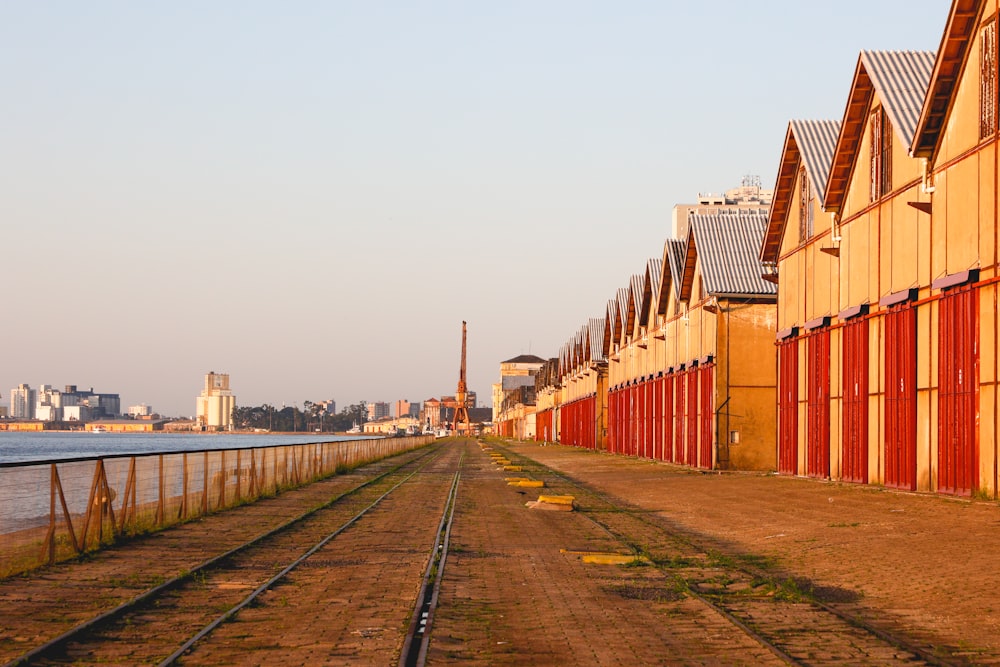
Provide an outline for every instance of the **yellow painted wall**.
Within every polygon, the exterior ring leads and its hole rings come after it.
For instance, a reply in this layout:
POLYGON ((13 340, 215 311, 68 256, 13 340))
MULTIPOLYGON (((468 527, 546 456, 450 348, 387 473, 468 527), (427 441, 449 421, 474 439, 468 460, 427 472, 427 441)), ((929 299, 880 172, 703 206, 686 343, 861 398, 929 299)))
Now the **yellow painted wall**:
MULTIPOLYGON (((977 34, 969 50, 969 58, 958 84, 956 97, 949 121, 943 130, 941 146, 937 160, 938 164, 949 162, 976 145, 979 141, 979 127, 978 123, 979 107, 979 68, 980 58, 979 54, 980 42, 977 28, 977 34)), ((984 12, 985 17, 995 11, 996 0, 989 0, 988 5, 993 5, 994 9, 987 8, 984 12)))
POLYGON ((723 301, 716 319, 717 349, 715 376, 716 382, 715 404, 718 410, 725 403, 718 417, 718 440, 719 458, 727 449, 730 469, 751 470, 774 470, 776 466, 776 425, 777 421, 775 328, 777 324, 777 312, 774 304, 755 304, 749 305, 723 301), (729 444, 730 434, 734 431, 739 432, 739 444, 729 444))

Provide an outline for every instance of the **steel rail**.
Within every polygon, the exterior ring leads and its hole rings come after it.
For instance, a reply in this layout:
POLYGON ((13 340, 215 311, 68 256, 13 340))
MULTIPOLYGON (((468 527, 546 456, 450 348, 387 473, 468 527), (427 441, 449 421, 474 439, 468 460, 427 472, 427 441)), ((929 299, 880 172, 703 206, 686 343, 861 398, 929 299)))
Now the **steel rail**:
POLYGON ((435 453, 432 448, 415 459, 403 462, 354 487, 262 534, 221 554, 208 559, 188 570, 122 603, 116 607, 75 626, 58 636, 4 664, 3 667, 17 667, 46 656, 62 648, 68 643, 133 611, 148 605, 159 596, 191 580, 198 575, 255 546, 261 542, 280 534, 320 512, 374 484, 410 465, 424 461, 407 479, 431 462, 423 460, 435 453))
POLYGON ((352 526, 402 485, 423 469, 431 461, 428 461, 398 482, 374 501, 338 528, 329 534, 288 565, 266 582, 258 587, 239 603, 233 606, 214 620, 193 636, 172 654, 158 663, 158 667, 167 667, 173 664, 186 653, 199 641, 210 634, 219 626, 233 617, 280 581, 310 557, 334 539, 352 526))
POLYGON ((464 452, 458 463, 459 469, 456 473, 445 505, 432 548, 432 552, 425 572, 399 662, 399 667, 424 667, 434 615, 437 607, 442 579, 446 563, 461 474, 461 469, 465 456, 464 452))
MULTIPOLYGON (((814 608, 826 612, 882 641, 899 649, 909 652, 927 664, 942 667, 954 667, 965 663, 946 660, 923 648, 868 623, 862 619, 815 599, 807 599, 804 601, 814 608)), ((681 580, 685 585, 685 592, 709 607, 786 663, 794 665, 808 664, 788 654, 766 637, 751 628, 730 611, 692 589, 685 578, 654 563, 657 569, 681 580)), ((603 492, 594 489, 558 471, 531 460, 547 473, 615 508, 619 508, 618 503, 603 492)), ((633 518, 672 538, 677 539, 700 551, 706 550, 681 530, 672 529, 650 519, 641 512, 630 513, 633 518)), ((629 544, 628 536, 618 532, 587 513, 580 513, 618 541, 629 544)), ((767 572, 744 563, 735 564, 731 567, 746 574, 772 580, 773 576, 767 572)), ((492 447, 512 453, 509 449, 491 443, 492 447)))

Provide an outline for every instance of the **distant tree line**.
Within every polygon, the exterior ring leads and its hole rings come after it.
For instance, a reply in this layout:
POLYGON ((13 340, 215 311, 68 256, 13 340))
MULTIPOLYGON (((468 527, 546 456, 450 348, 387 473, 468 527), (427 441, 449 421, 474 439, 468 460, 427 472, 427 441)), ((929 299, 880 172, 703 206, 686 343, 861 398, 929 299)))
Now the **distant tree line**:
POLYGON ((367 417, 367 407, 364 401, 345 407, 339 414, 327 414, 321 404, 305 401, 301 410, 297 406, 286 406, 279 408, 266 404, 258 406, 239 406, 234 408, 232 414, 232 422, 236 430, 262 430, 278 432, 341 432, 349 430, 355 424, 362 426, 367 417))

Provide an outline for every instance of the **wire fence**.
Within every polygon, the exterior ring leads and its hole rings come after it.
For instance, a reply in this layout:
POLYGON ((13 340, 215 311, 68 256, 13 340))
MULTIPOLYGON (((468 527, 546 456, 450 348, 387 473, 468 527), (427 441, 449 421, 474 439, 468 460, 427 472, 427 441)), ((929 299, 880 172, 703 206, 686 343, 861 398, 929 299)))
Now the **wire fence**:
POLYGON ((118 538, 150 532, 292 488, 427 444, 434 436, 416 436, 246 448, 206 450, 135 455, 119 455, 59 461, 0 464, 0 578, 64 560, 115 542, 118 538))

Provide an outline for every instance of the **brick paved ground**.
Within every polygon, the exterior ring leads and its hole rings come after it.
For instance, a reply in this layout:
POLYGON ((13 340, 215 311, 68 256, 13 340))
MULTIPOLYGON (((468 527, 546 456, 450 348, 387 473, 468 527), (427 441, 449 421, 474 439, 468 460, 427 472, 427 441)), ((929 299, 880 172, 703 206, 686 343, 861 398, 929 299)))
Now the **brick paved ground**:
POLYGON ((995 502, 896 492, 882 488, 767 475, 702 473, 671 465, 594 453, 574 448, 521 443, 510 446, 512 450, 667 519, 716 548, 730 553, 765 556, 791 577, 809 581, 820 593, 854 607, 868 618, 876 618, 932 645, 952 647, 974 663, 1000 662, 1000 506, 995 502))
MULTIPOLYGON (((875 488, 765 475, 703 473, 674 466, 556 446, 513 443, 504 446, 516 457, 537 461, 643 511, 628 515, 651 516, 684 532, 703 548, 757 562, 766 557, 769 570, 813 588, 818 595, 919 643, 975 663, 1000 662, 999 614, 994 601, 1000 578, 995 562, 1000 551, 1000 506, 996 503, 892 492, 875 488)), ((592 520, 601 514, 537 511, 524 506, 539 490, 508 487, 504 474, 473 441, 444 444, 466 453, 447 563, 428 656, 429 664, 635 665, 640 664, 773 664, 776 658, 702 603, 678 589, 669 569, 584 564, 576 552, 629 550, 592 520)), ((395 664, 430 538, 422 522, 437 523, 438 511, 428 511, 423 499, 440 506, 448 477, 429 470, 391 503, 365 520, 357 534, 331 544, 320 560, 185 659, 185 664, 395 664), (323 582, 304 594, 291 594, 296 584, 316 576, 323 582)), ((177 550, 200 526, 190 525, 34 576, 9 580, 0 585, 0 618, 9 618, 38 601, 38 613, 66 614, 51 580, 64 574, 78 582, 108 575, 107 563, 115 563, 116 581, 138 581, 150 568, 149 549, 169 543, 177 550)), ((219 537, 275 503, 291 500, 292 495, 217 515, 200 523, 219 537)), ((837 655, 818 643, 811 663, 839 664, 837 655)), ((571 484, 529 465, 556 492, 568 491, 571 484)), ((14 647, 31 644, 27 635, 4 639, 14 647)), ((346 478, 324 483, 339 488, 346 478)), ((891 653, 877 664, 897 661, 891 653)))

